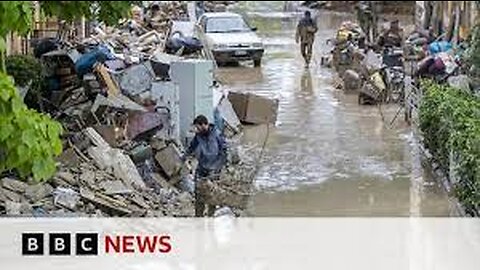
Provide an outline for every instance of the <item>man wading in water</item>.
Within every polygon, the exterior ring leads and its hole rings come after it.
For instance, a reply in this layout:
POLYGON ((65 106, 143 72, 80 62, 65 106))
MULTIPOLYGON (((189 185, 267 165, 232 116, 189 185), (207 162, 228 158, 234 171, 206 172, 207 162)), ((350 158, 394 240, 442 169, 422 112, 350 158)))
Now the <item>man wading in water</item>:
POLYGON ((311 17, 310 11, 306 11, 303 18, 299 22, 297 26, 296 34, 295 38, 297 43, 301 43, 300 44, 301 53, 305 61, 305 67, 308 67, 312 56, 312 52, 315 35, 318 29, 315 21, 311 17))
POLYGON ((195 172, 195 217, 203 217, 206 206, 207 208, 207 216, 213 216, 216 205, 207 205, 203 196, 198 190, 199 182, 205 180, 207 177, 219 174, 223 167, 225 166, 227 157, 227 144, 222 134, 216 129, 214 125, 208 123, 208 119, 203 115, 199 115, 194 120, 195 132, 196 134, 182 159, 185 162, 186 157, 194 155, 198 161, 197 168, 195 172))

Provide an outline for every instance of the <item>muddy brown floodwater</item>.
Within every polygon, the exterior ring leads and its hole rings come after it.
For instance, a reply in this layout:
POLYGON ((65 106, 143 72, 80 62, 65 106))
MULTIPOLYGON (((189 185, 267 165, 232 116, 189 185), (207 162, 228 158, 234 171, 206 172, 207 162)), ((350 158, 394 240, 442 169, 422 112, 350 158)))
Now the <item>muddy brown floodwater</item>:
POLYGON ((249 63, 231 67, 221 67, 217 74, 228 89, 236 91, 248 91, 280 99, 278 121, 275 127, 247 126, 243 142, 262 145, 268 133, 268 139, 260 163, 260 168, 255 180, 257 192, 253 197, 249 213, 254 216, 444 216, 455 215, 448 196, 421 165, 417 143, 410 128, 404 124, 401 116, 391 127, 390 123, 398 109, 398 105, 384 106, 380 109, 375 106, 359 106, 356 94, 346 94, 334 87, 335 71, 319 66, 320 56, 329 50, 325 40, 334 36, 335 30, 349 15, 323 12, 318 14, 319 31, 316 36, 314 60, 310 68, 305 69, 294 38, 295 25, 301 13, 295 12, 284 13, 279 6, 265 7, 249 4, 241 9, 258 29, 258 33, 263 39, 266 49, 262 67, 254 68, 249 63), (271 12, 272 7, 281 11, 271 12))

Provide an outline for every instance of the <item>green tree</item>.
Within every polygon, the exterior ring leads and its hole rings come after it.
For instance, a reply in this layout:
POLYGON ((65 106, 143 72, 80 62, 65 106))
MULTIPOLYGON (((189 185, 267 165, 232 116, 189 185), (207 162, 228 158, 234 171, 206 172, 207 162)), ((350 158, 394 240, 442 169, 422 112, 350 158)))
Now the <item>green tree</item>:
MULTIPOLYGON (((37 180, 44 180, 50 178, 55 172, 55 162, 54 157, 59 155, 62 151, 62 145, 60 137, 62 130, 61 124, 53 120, 49 116, 27 108, 20 97, 17 90, 14 86, 12 79, 6 73, 5 57, 6 51, 6 39, 9 33, 16 33, 25 36, 32 28, 32 20, 34 9, 33 1, 0 1, 0 8, 0 128, 0 172, 14 170, 24 177, 31 175, 37 180)), ((55 16, 60 19, 71 21, 84 17, 103 21, 108 24, 115 24, 121 18, 127 15, 133 1, 39 1, 41 10, 48 16, 55 16)))

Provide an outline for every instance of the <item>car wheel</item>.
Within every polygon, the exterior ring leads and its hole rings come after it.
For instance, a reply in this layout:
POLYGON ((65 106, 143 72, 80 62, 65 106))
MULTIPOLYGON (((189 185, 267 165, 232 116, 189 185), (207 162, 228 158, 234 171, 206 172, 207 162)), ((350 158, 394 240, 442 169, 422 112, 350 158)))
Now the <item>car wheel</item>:
POLYGON ((261 65, 261 59, 256 59, 252 60, 254 61, 254 67, 260 67, 261 65))

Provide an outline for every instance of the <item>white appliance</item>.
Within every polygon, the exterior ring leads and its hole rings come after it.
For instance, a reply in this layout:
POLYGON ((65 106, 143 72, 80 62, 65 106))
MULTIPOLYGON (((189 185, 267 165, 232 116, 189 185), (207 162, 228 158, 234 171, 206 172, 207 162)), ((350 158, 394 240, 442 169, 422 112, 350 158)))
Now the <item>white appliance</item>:
POLYGON ((172 82, 168 81, 153 81, 150 93, 150 98, 156 102, 156 110, 158 111, 167 110, 170 116, 170 126, 165 130, 169 133, 165 134, 169 138, 180 139, 179 116, 179 95, 178 86, 172 82))
POLYGON ((194 118, 200 114, 205 115, 213 124, 213 113, 214 109, 213 104, 213 70, 214 66, 212 61, 208 60, 190 59, 176 61, 171 63, 170 71, 172 80, 178 86, 179 98, 180 140, 185 144, 194 134, 190 132, 194 118))

